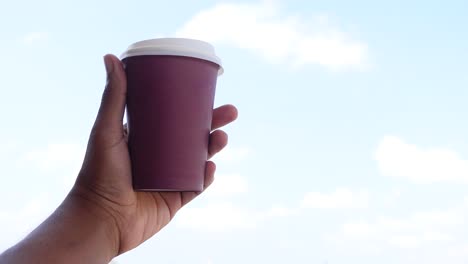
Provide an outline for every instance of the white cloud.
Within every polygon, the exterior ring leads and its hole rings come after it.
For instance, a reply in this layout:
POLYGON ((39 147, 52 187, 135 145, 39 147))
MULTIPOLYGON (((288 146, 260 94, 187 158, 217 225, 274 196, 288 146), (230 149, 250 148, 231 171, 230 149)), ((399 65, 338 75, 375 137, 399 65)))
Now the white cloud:
POLYGON ((83 160, 85 152, 85 148, 80 146, 76 144, 64 143, 58 144, 51 144, 46 147, 42 149, 35 150, 28 152, 25 156, 25 160, 31 162, 38 167, 47 171, 65 167, 70 167, 71 164, 75 168, 80 167, 83 160))
POLYGON ((444 211, 438 210, 423 212, 416 212, 406 217, 394 218, 396 217, 379 217, 374 222, 360 221, 352 222, 343 224, 342 228, 338 235, 328 237, 333 237, 337 240, 342 241, 349 241, 350 243, 367 242, 375 245, 379 245, 383 248, 393 247, 405 249, 412 248, 418 248, 431 243, 446 243, 455 240, 451 233, 457 232, 464 223, 466 218, 466 212, 464 208, 453 208, 444 211))
POLYGON ((50 144, 43 148, 30 151, 26 153, 20 163, 34 166, 50 175, 58 175, 62 182, 61 182, 67 189, 71 187, 75 181, 83 162, 86 148, 77 144, 69 143, 53 143, 55 144, 50 144))
POLYGON ((393 236, 389 238, 388 243, 391 245, 396 246, 400 248, 408 248, 410 249, 419 247, 421 244, 421 242, 419 238, 415 236, 407 235, 403 235, 401 236, 393 236))
POLYGON ((400 189, 393 189, 392 191, 384 196, 384 201, 383 201, 386 206, 390 206, 393 207, 397 206, 397 202, 398 202, 401 196, 402 192, 400 189))
POLYGON ((347 223, 343 225, 342 230, 342 231, 344 235, 349 237, 364 238, 368 237, 375 234, 376 232, 375 227, 365 222, 356 222, 354 223, 347 223))
POLYGON ((295 215, 299 213, 299 212, 298 208, 292 208, 280 205, 281 206, 274 206, 268 211, 265 214, 266 217, 285 217, 295 215))
POLYGON ((435 231, 428 231, 430 230, 423 232, 423 240, 430 241, 448 241, 453 240, 453 237, 450 235, 449 234, 435 231))
POLYGON ((2 146, 0 149, 0 159, 4 161, 8 160, 17 155, 18 155, 18 151, 20 148, 20 144, 17 142, 12 140, 7 142, 2 142, 2 146))
POLYGON ((439 148, 430 148, 424 149, 412 144, 408 144, 398 137, 392 136, 385 136, 379 145, 375 154, 379 169, 384 175, 394 177, 406 178, 413 182, 418 183, 450 182, 459 183, 468 183, 468 160, 464 160, 455 152, 447 149, 439 148))
POLYGON ((206 191, 206 195, 223 196, 229 196, 235 194, 244 193, 248 191, 248 184, 245 178, 237 174, 228 174, 216 176, 215 180, 212 185, 206 191))
POLYGON ((468 257, 468 244, 463 244, 461 245, 457 245, 450 248, 447 253, 448 253, 448 256, 455 257, 468 257))
POLYGON ((248 183, 246 179, 238 174, 226 174, 217 176, 213 184, 203 195, 209 199, 218 201, 199 207, 193 207, 190 205, 180 211, 177 215, 175 222, 178 227, 211 232, 226 232, 241 229, 247 229, 254 228, 261 223, 271 220, 275 218, 292 216, 300 213, 300 208, 293 208, 282 205, 274 205, 269 208, 253 209, 246 205, 240 205, 232 202, 232 198, 240 194, 248 192, 248 183))
POLYGON ((22 41, 24 44, 31 45, 38 42, 43 41, 48 39, 49 35, 47 32, 30 32, 22 37, 22 41))
POLYGON ((216 162, 228 162, 232 163, 241 161, 248 157, 251 153, 251 149, 247 147, 232 147, 228 146, 212 159, 216 162))
POLYGON ((327 194, 326 193, 314 192, 307 193, 303 199, 302 204, 303 208, 330 209, 360 209, 368 207, 368 193, 363 191, 358 192, 354 192, 347 188, 337 188, 334 192, 327 194))
POLYGON ((284 63, 296 67, 311 64, 318 64, 332 69, 357 68, 364 68, 367 63, 367 44, 353 39, 345 32, 329 25, 327 16, 320 15, 313 19, 304 19, 297 16, 289 16, 282 14, 280 8, 269 0, 255 4, 250 3, 234 4, 219 4, 211 8, 198 13, 177 32, 177 36, 202 39, 211 42, 228 44, 260 55, 271 62, 284 63))
POLYGON ((0 211, 0 223, 2 236, 0 238, 0 252, 11 246, 29 233, 44 220, 47 216, 53 212, 55 204, 51 201, 47 195, 43 194, 31 200, 22 206, 21 206, 14 211, 0 211))
POLYGON ((222 231, 229 231, 234 229, 251 228, 256 226, 257 219, 255 215, 244 208, 236 206, 231 203, 218 203, 216 204, 212 204, 205 207, 195 208, 189 207, 185 208, 179 212, 176 219, 176 223, 179 227, 186 228, 197 229, 205 231, 213 231, 217 232, 222 231))
POLYGON ((241 229, 249 229, 254 228, 266 222, 277 218, 294 216, 300 213, 299 208, 291 208, 283 206, 273 206, 269 209, 262 209, 254 210, 246 206, 235 205, 234 203, 228 202, 215 202, 202 207, 191 207, 189 206, 181 210, 177 215, 176 220, 176 224, 180 227, 212 232, 224 232, 241 229))

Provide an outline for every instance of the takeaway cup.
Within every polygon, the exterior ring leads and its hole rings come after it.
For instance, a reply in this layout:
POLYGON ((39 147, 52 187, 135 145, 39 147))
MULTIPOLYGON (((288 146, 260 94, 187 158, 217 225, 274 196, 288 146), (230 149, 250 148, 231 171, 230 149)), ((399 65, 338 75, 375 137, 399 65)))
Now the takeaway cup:
POLYGON ((211 127, 212 115, 217 77, 223 73, 220 59, 216 55, 213 46, 205 42, 191 39, 173 38, 164 38, 140 41, 133 44, 122 54, 121 58, 125 68, 127 79, 127 102, 128 144, 131 161, 133 188, 138 191, 203 191, 205 168, 208 152, 208 143, 211 127))

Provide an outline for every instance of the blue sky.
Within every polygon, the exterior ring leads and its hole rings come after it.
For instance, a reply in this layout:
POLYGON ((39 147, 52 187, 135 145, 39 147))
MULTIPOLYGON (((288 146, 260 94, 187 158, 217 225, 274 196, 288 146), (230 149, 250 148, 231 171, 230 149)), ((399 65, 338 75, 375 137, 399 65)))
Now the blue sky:
POLYGON ((302 1, 59 1, 8 1, 0 3, 1 62, 2 120, 0 157, 3 171, 0 189, 0 250, 6 249, 44 219, 65 197, 79 169, 89 132, 98 107, 105 79, 102 56, 107 53, 121 54, 129 44, 142 39, 167 36, 195 37, 212 42, 224 63, 225 73, 218 81, 216 104, 234 103, 240 110, 239 121, 225 129, 230 135, 230 147, 217 158, 217 182, 205 194, 182 211, 167 228, 140 247, 116 259, 117 263, 271 263, 465 263, 468 259, 468 126, 465 121, 468 114, 468 38, 466 32, 468 3, 463 1, 302 1))

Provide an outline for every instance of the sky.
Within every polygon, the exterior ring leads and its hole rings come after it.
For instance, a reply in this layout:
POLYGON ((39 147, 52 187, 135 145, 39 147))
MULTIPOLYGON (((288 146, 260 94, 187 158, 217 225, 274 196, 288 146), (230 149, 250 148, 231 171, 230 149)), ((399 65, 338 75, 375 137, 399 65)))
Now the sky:
POLYGON ((466 33, 468 1, 364 1, 298 1, 178 1, 118 0, 90 1, 19 0, 0 2, 0 24, 2 60, 0 67, 2 101, 0 108, 2 114, 0 154, 0 252, 17 242, 42 221, 59 205, 72 185, 81 165, 88 136, 98 108, 105 81, 102 57, 107 53, 121 54, 132 42, 157 37, 190 37, 212 42, 223 62, 225 74, 218 79, 215 105, 230 103, 239 107, 239 120, 225 129, 230 135, 230 146, 215 159, 217 166, 216 182, 204 194, 181 211, 166 228, 139 247, 115 259, 114 263, 192 263, 196 264, 265 263, 349 264, 464 263, 468 261, 468 110, 468 37, 466 33))

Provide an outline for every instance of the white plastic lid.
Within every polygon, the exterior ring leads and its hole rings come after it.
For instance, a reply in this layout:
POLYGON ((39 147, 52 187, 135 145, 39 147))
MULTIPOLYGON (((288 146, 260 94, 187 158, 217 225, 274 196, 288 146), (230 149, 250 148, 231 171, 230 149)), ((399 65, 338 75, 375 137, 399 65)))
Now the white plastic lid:
POLYGON ((121 56, 122 60, 129 57, 147 55, 164 55, 179 56, 192 57, 204 60, 210 61, 220 66, 218 73, 219 76, 224 72, 220 58, 216 56, 214 47, 210 44, 206 42, 194 39, 178 38, 159 38, 157 39, 152 39, 140 41, 130 45, 127 49, 121 56))

